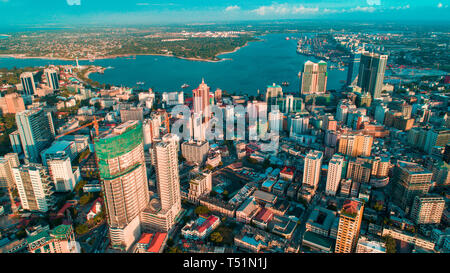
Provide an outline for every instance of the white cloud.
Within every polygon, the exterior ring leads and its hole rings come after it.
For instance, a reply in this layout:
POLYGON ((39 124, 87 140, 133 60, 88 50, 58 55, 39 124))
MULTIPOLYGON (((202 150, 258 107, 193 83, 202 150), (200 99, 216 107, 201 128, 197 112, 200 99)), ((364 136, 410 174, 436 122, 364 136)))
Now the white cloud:
POLYGON ((72 6, 75 5, 81 5, 81 0, 66 0, 68 5, 72 6))
POLYGON ((374 7, 363 7, 357 6, 356 8, 352 8, 347 11, 351 12, 373 12, 377 9, 374 7))
POLYGON ((408 4, 404 6, 392 7, 389 8, 392 10, 402 10, 409 9, 410 7, 410 5, 408 4))
POLYGON ((239 10, 240 10, 240 7, 236 5, 232 5, 234 6, 229 6, 225 8, 225 11, 228 12, 239 10))
POLYGON ((381 0, 367 0, 367 4, 372 6, 373 5, 378 5, 376 6, 381 5, 381 0))
POLYGON ((286 3, 284 4, 275 4, 275 3, 269 6, 262 6, 254 10, 251 11, 261 16, 269 14, 285 15, 288 14, 310 14, 319 12, 319 8, 317 7, 306 7, 302 5, 291 5, 286 3))

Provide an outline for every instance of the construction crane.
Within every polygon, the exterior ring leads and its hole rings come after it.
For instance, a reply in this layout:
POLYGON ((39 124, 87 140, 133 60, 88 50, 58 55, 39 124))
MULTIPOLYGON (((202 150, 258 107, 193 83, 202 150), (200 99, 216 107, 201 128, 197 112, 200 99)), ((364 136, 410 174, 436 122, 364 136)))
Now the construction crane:
MULTIPOLYGON (((84 125, 71 130, 59 135, 54 138, 57 139, 58 139, 62 137, 73 133, 82 129, 93 125, 97 137, 99 134, 99 127, 98 122, 105 120, 103 119, 105 118, 99 118, 98 120, 96 116, 94 116, 94 120, 91 122, 84 125)), ((93 136, 91 134, 92 138, 93 148, 94 150, 92 151, 94 155, 94 159, 97 169, 99 169, 97 158, 95 150, 95 140, 93 136)))
POLYGON ((77 131, 90 126, 93 125, 97 136, 99 135, 99 129, 98 122, 102 121, 105 119, 103 118, 97 119, 95 115, 94 117, 94 120, 91 122, 84 125, 68 131, 55 137, 55 139, 58 139, 62 137, 73 133, 77 131))

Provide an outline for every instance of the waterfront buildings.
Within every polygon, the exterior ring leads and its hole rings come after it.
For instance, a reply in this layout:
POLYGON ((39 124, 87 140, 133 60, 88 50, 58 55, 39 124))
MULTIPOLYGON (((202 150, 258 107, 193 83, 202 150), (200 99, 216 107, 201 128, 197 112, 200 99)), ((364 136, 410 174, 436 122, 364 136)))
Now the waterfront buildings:
POLYGON ((381 93, 383 86, 384 76, 387 63, 388 56, 374 53, 369 53, 365 52, 361 56, 359 71, 358 75, 357 86, 361 87, 362 93, 368 92, 371 94, 373 99, 377 99, 381 97, 381 93))
POLYGON ((20 78, 23 89, 25 95, 31 95, 35 94, 36 90, 36 85, 34 80, 34 76, 32 72, 25 72, 20 75, 20 78))
POLYGON ((55 69, 47 68, 49 69, 44 69, 44 73, 47 81, 48 87, 53 90, 58 90, 60 86, 59 83, 59 74, 57 70, 55 69))
POLYGON ((301 87, 301 94, 304 95, 318 94, 322 94, 326 92, 327 80, 328 75, 327 72, 327 66, 326 62, 322 61, 318 63, 310 62, 312 61, 307 61, 304 65, 302 76, 301 87))
POLYGON ((350 63, 348 69, 348 71, 346 83, 348 86, 351 85, 356 85, 358 77, 359 69, 361 60, 361 56, 363 51, 359 50, 351 54, 350 63))
POLYGON ((202 83, 199 86, 199 87, 193 90, 193 107, 194 113, 201 114, 207 119, 205 120, 209 120, 210 114, 210 108, 209 110, 210 102, 210 88, 209 86, 205 84, 204 79, 202 79, 202 83))

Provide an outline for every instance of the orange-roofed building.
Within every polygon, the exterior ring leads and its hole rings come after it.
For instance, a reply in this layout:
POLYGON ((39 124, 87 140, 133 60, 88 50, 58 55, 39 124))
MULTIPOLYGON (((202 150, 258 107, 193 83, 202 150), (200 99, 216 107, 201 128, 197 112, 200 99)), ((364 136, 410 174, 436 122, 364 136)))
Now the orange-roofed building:
POLYGON ((168 238, 167 233, 164 233, 158 232, 154 234, 152 233, 143 233, 140 238, 136 244, 136 251, 140 253, 161 253, 163 250, 166 242, 168 238))
POLYGON ((149 247, 147 250, 148 253, 161 253, 167 240, 167 233, 163 233, 157 232, 159 233, 156 233, 154 237, 153 237, 149 247))
POLYGON ((282 171, 280 173, 280 178, 287 181, 292 181, 294 177, 295 168, 293 167, 284 167, 282 171))
POLYGON ((264 208, 262 208, 253 220, 253 223, 257 226, 263 229, 265 229, 268 225, 268 223, 272 220, 273 216, 273 212, 271 210, 264 208))
POLYGON ((212 215, 206 218, 200 217, 195 221, 192 221, 188 223, 183 227, 181 231, 183 236, 188 239, 191 239, 198 240, 206 238, 212 231, 220 225, 220 221, 219 217, 212 215))
POLYGON ((349 199, 344 202, 343 207, 340 213, 339 223, 338 228, 335 251, 337 253, 350 253, 354 251, 356 244, 358 240, 363 213, 364 207, 364 203, 356 199, 349 199))

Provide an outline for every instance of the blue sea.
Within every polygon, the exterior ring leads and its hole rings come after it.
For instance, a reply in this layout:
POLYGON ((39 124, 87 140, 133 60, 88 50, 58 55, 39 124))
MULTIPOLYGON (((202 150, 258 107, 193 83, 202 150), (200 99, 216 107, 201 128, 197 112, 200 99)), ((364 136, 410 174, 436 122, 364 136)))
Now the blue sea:
MULTIPOLYGON (((87 64, 98 65, 111 68, 106 70, 104 74, 91 74, 90 79, 103 83, 133 87, 137 87, 137 82, 144 82, 144 88, 153 88, 155 92, 174 91, 180 91, 183 83, 191 86, 184 91, 189 92, 199 84, 203 77, 212 90, 218 88, 234 93, 255 95, 258 90, 265 91, 267 85, 274 83, 290 82, 289 86, 283 88, 284 92, 299 93, 300 82, 298 75, 307 60, 318 62, 317 58, 296 54, 297 40, 291 39, 286 41, 286 37, 300 37, 300 34, 271 34, 260 37, 261 41, 250 42, 248 46, 244 47, 233 53, 224 54, 219 56, 223 60, 219 62, 207 62, 186 60, 172 57, 160 56, 138 56, 134 59, 129 57, 96 60, 92 62, 86 61, 80 61, 80 65, 87 64)), ((74 61, 66 61, 39 59, 26 59, 0 58, 0 67, 11 67, 42 66, 53 64, 74 64, 74 61)), ((329 70, 327 88, 339 90, 344 85, 341 81, 346 79, 347 71, 329 70)))

